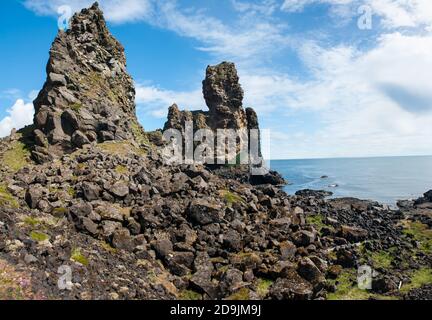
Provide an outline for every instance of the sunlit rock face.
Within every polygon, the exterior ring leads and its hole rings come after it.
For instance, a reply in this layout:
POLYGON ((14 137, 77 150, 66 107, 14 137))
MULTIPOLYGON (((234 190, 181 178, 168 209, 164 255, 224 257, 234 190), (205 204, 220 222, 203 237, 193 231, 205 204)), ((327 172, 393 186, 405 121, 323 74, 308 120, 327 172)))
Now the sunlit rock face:
POLYGON ((48 161, 54 157, 81 147, 92 142, 102 142, 112 140, 128 140, 137 144, 142 143, 143 129, 138 123, 135 111, 135 91, 132 79, 126 69, 126 60, 123 46, 112 36, 107 28, 102 12, 96 2, 93 6, 74 15, 71 21, 69 30, 59 32, 51 47, 49 60, 47 66, 47 80, 35 101, 34 134, 36 145, 33 151, 33 157, 40 162, 48 161))

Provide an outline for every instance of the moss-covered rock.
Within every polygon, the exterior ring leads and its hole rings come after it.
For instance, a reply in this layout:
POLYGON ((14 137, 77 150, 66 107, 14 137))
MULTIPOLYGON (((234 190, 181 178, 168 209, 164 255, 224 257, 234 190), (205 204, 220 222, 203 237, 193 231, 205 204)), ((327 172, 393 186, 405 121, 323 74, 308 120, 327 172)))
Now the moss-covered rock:
POLYGON ((181 300, 202 300, 202 295, 199 293, 195 291, 191 290, 184 290, 180 292, 178 298, 181 300))
POLYGON ((260 297, 261 298, 263 299, 264 298, 268 295, 270 287, 274 282, 273 280, 260 278, 260 279, 257 280, 256 289, 256 291, 260 297))
POLYGON ((244 203, 244 200, 239 195, 228 190, 221 190, 220 192, 220 196, 223 198, 226 203, 228 207, 230 207, 237 203, 244 203))
POLYGON ((43 242, 50 239, 50 236, 42 232, 38 231, 32 231, 30 234, 30 238, 35 241, 39 242, 43 242))
POLYGON ((30 153, 27 148, 25 144, 19 141, 13 141, 10 145, 8 150, 4 152, 3 156, 1 158, 2 165, 8 167, 11 171, 15 172, 21 169, 30 163, 30 153))
POLYGON ((79 263, 84 266, 87 266, 89 263, 89 261, 87 257, 82 254, 81 248, 74 248, 72 251, 71 256, 71 260, 75 262, 79 263))
POLYGON ((227 296, 227 300, 237 300, 242 301, 249 300, 250 298, 250 289, 246 288, 242 288, 240 289, 228 297, 227 296))
POLYGON ((410 278, 410 282, 402 286, 401 291, 403 293, 409 292, 411 290, 419 288, 423 286, 424 285, 431 285, 432 283, 432 268, 422 268, 418 270, 414 272, 413 272, 410 278))
POLYGON ((14 208, 18 208, 19 206, 19 204, 16 198, 11 194, 10 194, 5 185, 0 184, 0 206, 6 206, 14 208))

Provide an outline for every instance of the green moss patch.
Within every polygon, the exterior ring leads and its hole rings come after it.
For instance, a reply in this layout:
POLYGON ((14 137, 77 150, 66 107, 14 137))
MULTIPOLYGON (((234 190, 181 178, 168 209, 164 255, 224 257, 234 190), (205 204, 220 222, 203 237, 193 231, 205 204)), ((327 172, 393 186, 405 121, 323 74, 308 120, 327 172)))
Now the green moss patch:
POLYGON ((129 172, 128 168, 122 165, 119 165, 115 167, 115 172, 119 174, 128 174, 129 172))
POLYGON ((14 172, 18 171, 30 163, 30 153, 22 142, 14 141, 11 145, 9 149, 3 154, 2 160, 2 164, 6 166, 14 172))
POLYGON ((199 293, 192 290, 184 290, 180 292, 178 298, 181 300, 202 300, 202 295, 199 293))
POLYGON ((406 293, 412 290, 417 288, 421 288, 423 285, 432 284, 432 269, 430 268, 423 268, 416 271, 411 275, 411 279, 410 283, 402 285, 401 291, 402 293, 406 293))
POLYGON ((0 184, 0 206, 8 206, 14 208, 18 208, 19 206, 19 204, 15 197, 10 194, 7 189, 6 186, 0 184))
POLYGON ((126 142, 118 142, 108 141, 110 142, 105 142, 98 145, 99 148, 103 151, 110 154, 114 154, 118 155, 125 156, 131 153, 134 153, 140 155, 144 155, 146 154, 145 150, 136 147, 131 144, 132 143, 126 142))
POLYGON ((269 292, 269 290, 271 286, 274 282, 272 280, 266 279, 262 279, 262 278, 257 280, 256 290, 258 294, 261 298, 265 298, 269 292))
POLYGON ((109 252, 113 254, 117 253, 117 249, 112 247, 110 244, 104 241, 101 241, 100 244, 102 248, 109 252))
POLYGON ((142 145, 149 145, 149 141, 147 137, 144 133, 144 131, 140 125, 135 121, 134 120, 131 124, 131 130, 134 137, 137 142, 142 145))
POLYGON ((356 280, 356 273, 354 269, 350 269, 348 270, 344 270, 337 279, 335 283, 337 287, 336 292, 328 294, 327 299, 330 300, 365 300, 369 299, 371 295, 368 291, 364 290, 358 288, 356 280))
POLYGON ((245 201, 238 195, 230 191, 226 190, 222 190, 221 192, 220 190, 220 195, 224 200, 229 207, 236 203, 241 203, 245 201))
POLYGON ((371 253, 371 259, 374 267, 377 268, 389 269, 394 259, 392 255, 388 252, 382 251, 378 251, 380 252, 375 252, 371 253))
POLYGON ((248 288, 242 288, 228 297, 227 300, 248 300, 250 299, 249 295, 250 291, 248 288))
POLYGON ((89 264, 89 260, 81 253, 81 249, 80 248, 76 248, 72 250, 71 259, 71 260, 79 263, 85 266, 86 266, 89 264))
POLYGON ((42 242, 50 239, 50 237, 46 234, 42 232, 38 231, 32 231, 30 234, 30 238, 35 241, 40 242, 42 242))
POLYGON ((368 290, 359 289, 357 282, 357 273, 355 269, 345 269, 339 276, 336 280, 327 280, 331 283, 337 284, 337 289, 334 293, 330 293, 326 296, 328 300, 379 300, 397 300, 401 299, 397 296, 390 296, 370 293, 368 290))
POLYGON ((76 196, 76 192, 74 188, 72 187, 68 187, 67 189, 67 193, 72 197, 75 197, 76 196))
POLYGON ((82 108, 82 104, 80 103, 75 103, 69 106, 70 108, 71 109, 76 112, 80 112, 78 111, 82 108))
POLYGON ((43 223, 38 219, 33 217, 27 216, 22 220, 24 224, 29 226, 34 227, 41 225, 43 223))
POLYGON ((53 209, 53 212, 52 212, 54 216, 58 217, 62 217, 66 215, 68 213, 68 209, 63 207, 61 207, 53 209))
POLYGON ((404 228, 403 232, 408 236, 419 242, 419 249, 424 253, 428 254, 432 253, 432 230, 426 225, 418 221, 414 221, 416 222, 406 220, 402 223, 404 228))
POLYGON ((327 227, 328 227, 324 222, 324 217, 321 215, 319 214, 315 214, 317 215, 307 215, 306 218, 306 222, 309 224, 314 226, 319 232, 322 228, 327 227))

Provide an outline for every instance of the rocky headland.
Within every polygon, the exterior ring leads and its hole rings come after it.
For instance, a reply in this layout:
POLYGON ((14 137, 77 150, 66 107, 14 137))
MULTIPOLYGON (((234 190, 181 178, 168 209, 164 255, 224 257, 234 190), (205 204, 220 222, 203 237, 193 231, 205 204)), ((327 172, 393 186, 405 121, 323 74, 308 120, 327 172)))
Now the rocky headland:
MULTIPOLYGON (((0 299, 228 299, 237 300, 262 299, 432 299, 432 190, 414 201, 399 201, 397 211, 375 202, 350 198, 327 200, 325 192, 305 190, 289 196, 281 189, 284 180, 275 172, 251 179, 246 166, 165 165, 160 152, 162 146, 161 131, 145 132, 136 119, 133 82, 127 71, 123 46, 110 34, 98 4, 73 16, 69 31, 60 31, 51 48, 46 83, 36 99, 34 124, 0 140, 0 299), (371 286, 368 290, 358 288, 357 269, 365 264, 373 270, 371 286)), ((196 128, 223 129, 259 129, 258 118, 253 108, 243 109, 243 93, 234 64, 225 62, 207 69, 202 89, 209 111, 182 111, 175 105, 170 108, 165 128, 183 129, 185 120, 192 120, 196 128)))

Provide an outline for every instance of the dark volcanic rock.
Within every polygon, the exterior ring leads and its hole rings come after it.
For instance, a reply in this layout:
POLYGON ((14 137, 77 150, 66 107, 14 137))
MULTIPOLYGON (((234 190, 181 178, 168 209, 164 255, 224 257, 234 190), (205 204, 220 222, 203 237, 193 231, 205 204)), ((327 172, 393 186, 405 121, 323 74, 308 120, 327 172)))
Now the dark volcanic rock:
POLYGON ((395 280, 388 276, 383 276, 373 279, 372 284, 372 289, 374 292, 381 293, 386 293, 392 291, 397 290, 398 286, 395 280))
POLYGON ((314 233, 310 231, 303 230, 298 232, 293 235, 294 241, 294 243, 298 246, 303 246, 305 247, 311 244, 315 241, 315 235, 314 233))
POLYGON ((419 198, 420 199, 415 200, 414 204, 417 205, 424 204, 422 203, 432 202, 432 190, 427 191, 429 192, 424 193, 424 196, 419 198))
POLYGON ((203 92, 206 103, 209 109, 209 126, 214 129, 219 128, 221 129, 226 128, 236 129, 247 128, 246 115, 242 107, 244 93, 239 83, 239 79, 234 63, 224 62, 218 65, 207 67, 205 80, 203 82, 203 92))
POLYGON ((316 190, 304 189, 306 190, 301 190, 296 192, 295 195, 306 197, 312 197, 323 198, 328 197, 333 195, 333 193, 328 191, 322 190, 316 190))
POLYGON ((285 278, 281 278, 277 279, 275 283, 271 286, 270 291, 270 295, 273 299, 282 300, 307 300, 312 298, 313 293, 313 289, 312 285, 308 282, 304 280, 295 272, 291 272, 289 276, 285 278))
POLYGON ((324 276, 319 269, 312 261, 311 259, 306 257, 307 258, 304 258, 299 261, 297 270, 298 272, 302 277, 310 282, 315 284, 323 282, 325 280, 324 276))
POLYGON ((42 197, 43 193, 43 192, 40 187, 35 186, 33 187, 28 189, 25 196, 25 199, 28 205, 31 209, 35 209, 37 206, 42 197))
POLYGON ((425 285, 420 288, 414 289, 407 293, 404 297, 405 300, 423 300, 428 301, 432 300, 432 284, 427 284, 429 285, 425 285))
POLYGON ((35 128, 34 137, 38 145, 46 149, 33 149, 33 156, 39 163, 50 159, 47 155, 59 155, 73 150, 94 141, 102 142, 108 140, 126 140, 141 144, 143 132, 136 118, 135 111, 135 91, 132 80, 126 69, 126 61, 123 47, 109 32, 102 14, 97 4, 76 14, 71 19, 70 28, 67 32, 60 31, 51 48, 49 61, 47 67, 47 80, 34 103, 36 113, 34 118, 35 128))
POLYGON ((198 199, 193 201, 190 205, 188 212, 191 219, 195 222, 201 225, 205 225, 216 222, 220 220, 219 214, 221 207, 216 204, 212 204, 207 201, 203 199, 198 199))
MULTIPOLYGON (((203 90, 204 98, 208 107, 209 111, 180 111, 176 104, 172 105, 169 109, 167 122, 165 123, 164 130, 173 129, 184 130, 186 121, 192 121, 194 126, 194 130, 201 129, 210 129, 216 132, 217 129, 232 129, 236 130, 245 129, 259 129, 258 118, 255 112, 252 108, 247 108, 245 112, 243 105, 243 98, 244 94, 240 84, 238 75, 234 63, 227 62, 223 62, 215 66, 208 66, 206 72, 206 76, 203 82, 203 90)), ((237 152, 239 150, 237 145, 237 152)))
POLYGON ((360 228, 347 226, 342 226, 339 235, 344 238, 350 242, 359 242, 366 239, 368 234, 366 230, 360 228))

